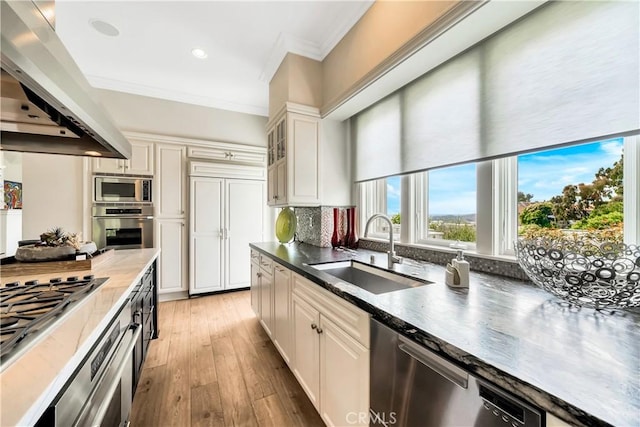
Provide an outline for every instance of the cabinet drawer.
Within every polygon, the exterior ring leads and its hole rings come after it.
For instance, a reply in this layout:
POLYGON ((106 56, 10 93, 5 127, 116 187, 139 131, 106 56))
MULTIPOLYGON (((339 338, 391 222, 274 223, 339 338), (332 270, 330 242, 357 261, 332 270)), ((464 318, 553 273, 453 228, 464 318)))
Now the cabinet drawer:
POLYGON ((260 263, 260 253, 255 250, 251 249, 251 262, 258 264, 260 263))
POLYGON ((260 255, 260 267, 272 273, 273 269, 274 263, 272 259, 264 255, 260 255))
POLYGON ((293 292, 304 299, 341 328, 366 348, 369 349, 369 314, 364 311, 334 295, 316 284, 295 273, 293 275, 293 292))

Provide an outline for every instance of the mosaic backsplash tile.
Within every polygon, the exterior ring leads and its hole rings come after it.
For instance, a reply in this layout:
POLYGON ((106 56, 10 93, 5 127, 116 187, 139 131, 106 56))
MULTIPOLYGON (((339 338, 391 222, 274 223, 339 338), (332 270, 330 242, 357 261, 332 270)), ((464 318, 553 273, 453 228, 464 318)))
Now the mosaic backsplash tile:
MULTIPOLYGON (((297 219, 297 232, 298 240, 315 246, 324 247, 331 247, 331 240, 334 228, 333 219, 333 207, 327 206, 322 206, 318 207, 296 207, 294 208, 297 219)), ((339 211, 339 234, 343 240, 346 233, 346 211, 347 207, 338 207, 339 211)))

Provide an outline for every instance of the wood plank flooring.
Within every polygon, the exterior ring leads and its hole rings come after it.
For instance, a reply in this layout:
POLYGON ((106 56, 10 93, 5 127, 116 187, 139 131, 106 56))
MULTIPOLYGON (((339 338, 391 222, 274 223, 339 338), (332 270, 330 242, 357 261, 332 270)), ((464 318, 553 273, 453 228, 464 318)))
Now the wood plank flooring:
POLYGON ((249 291, 240 291, 178 301, 162 302, 159 306, 159 338, 152 341, 133 403, 131 418, 131 426, 272 426, 276 427, 295 426, 324 426, 323 422, 282 358, 260 325, 251 308, 249 291))

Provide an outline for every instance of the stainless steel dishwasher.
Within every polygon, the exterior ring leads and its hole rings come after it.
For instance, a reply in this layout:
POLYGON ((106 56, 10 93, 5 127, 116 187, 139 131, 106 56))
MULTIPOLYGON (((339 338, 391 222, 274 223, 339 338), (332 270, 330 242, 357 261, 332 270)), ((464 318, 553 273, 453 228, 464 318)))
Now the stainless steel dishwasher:
POLYGON ((404 337, 377 321, 371 320, 370 425, 394 427, 491 427, 495 426, 536 427, 544 425, 543 412, 518 399, 493 385, 472 376, 467 372, 414 342, 404 337))

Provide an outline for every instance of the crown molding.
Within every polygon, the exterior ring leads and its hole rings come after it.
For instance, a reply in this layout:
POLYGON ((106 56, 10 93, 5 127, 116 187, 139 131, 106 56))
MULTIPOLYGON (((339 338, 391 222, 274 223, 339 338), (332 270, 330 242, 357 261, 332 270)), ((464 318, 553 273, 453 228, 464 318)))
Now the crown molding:
POLYGON ((268 117, 268 106, 249 105, 226 100, 170 90, 113 79, 92 75, 86 75, 86 78, 93 87, 155 98, 214 108, 231 111, 268 117))
POLYGON ((345 16, 345 19, 337 26, 333 30, 320 46, 321 58, 322 61, 344 37, 362 17, 368 10, 374 4, 375 0, 366 0, 359 2, 360 6, 353 15, 345 16))
POLYGON ((361 2, 359 7, 355 14, 348 16, 338 25, 333 30, 321 45, 286 33, 280 33, 273 46, 267 60, 259 77, 262 82, 269 83, 285 57, 287 53, 291 53, 303 56, 318 61, 322 61, 347 33, 355 25, 371 6, 375 0, 367 0, 361 2))

